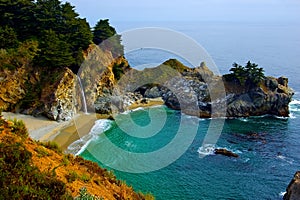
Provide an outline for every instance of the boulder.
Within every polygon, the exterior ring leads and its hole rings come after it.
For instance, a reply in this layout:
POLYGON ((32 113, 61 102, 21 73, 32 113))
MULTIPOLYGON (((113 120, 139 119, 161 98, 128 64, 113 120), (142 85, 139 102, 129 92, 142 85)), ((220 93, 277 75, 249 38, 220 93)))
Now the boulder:
POLYGON ((285 200, 299 200, 300 198, 300 171, 297 171, 294 176, 294 177, 289 184, 286 190, 286 192, 283 198, 285 200))
POLYGON ((235 158, 239 157, 238 154, 234 153, 233 152, 226 149, 221 148, 219 149, 215 149, 214 152, 216 154, 218 154, 230 157, 237 157, 235 158))
POLYGON ((288 86, 288 78, 283 76, 278 78, 278 83, 286 87, 288 86))

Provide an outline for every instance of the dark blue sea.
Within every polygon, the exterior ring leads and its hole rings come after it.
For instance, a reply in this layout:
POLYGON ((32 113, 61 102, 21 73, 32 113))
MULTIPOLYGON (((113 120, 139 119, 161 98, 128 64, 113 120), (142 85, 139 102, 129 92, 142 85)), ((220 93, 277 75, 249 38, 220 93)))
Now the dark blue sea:
MULTIPOLYGON (((267 116, 220 120, 222 125, 220 134, 216 144, 210 146, 202 147, 204 139, 209 131, 220 128, 212 126, 219 123, 214 119, 200 119, 182 114, 178 111, 171 110, 163 106, 140 109, 120 114, 117 121, 103 120, 98 121, 91 132, 93 136, 81 150, 80 155, 114 171, 118 178, 124 180, 138 190, 152 193, 158 200, 177 199, 254 199, 281 199, 284 192, 295 172, 300 169, 300 44, 300 24, 278 22, 249 22, 245 23, 235 22, 145 22, 121 22, 114 25, 120 32, 134 28, 153 27, 159 27, 171 29, 183 33, 197 41, 208 53, 212 58, 222 74, 228 73, 232 63, 236 62, 243 65, 249 60, 256 63, 265 69, 265 74, 278 77, 283 75, 289 78, 289 85, 296 91, 290 106, 290 117, 286 118, 267 116), (225 148, 238 154, 239 158, 231 158, 211 153, 214 148, 225 148), (166 148, 161 154, 156 154, 166 148), (143 155, 138 158, 137 154, 143 155)), ((151 50, 142 52, 129 52, 126 56, 132 66, 138 65, 149 62, 161 63, 172 56, 151 50)))

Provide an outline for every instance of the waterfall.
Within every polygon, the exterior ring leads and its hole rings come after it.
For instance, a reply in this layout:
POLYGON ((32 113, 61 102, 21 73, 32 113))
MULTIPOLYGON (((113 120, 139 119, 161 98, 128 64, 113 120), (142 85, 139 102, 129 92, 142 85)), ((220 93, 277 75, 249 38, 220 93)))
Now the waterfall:
POLYGON ((81 80, 81 79, 77 74, 77 78, 79 83, 81 93, 82 101, 83 110, 85 114, 89 113, 87 111, 87 105, 85 95, 83 86, 81 80))

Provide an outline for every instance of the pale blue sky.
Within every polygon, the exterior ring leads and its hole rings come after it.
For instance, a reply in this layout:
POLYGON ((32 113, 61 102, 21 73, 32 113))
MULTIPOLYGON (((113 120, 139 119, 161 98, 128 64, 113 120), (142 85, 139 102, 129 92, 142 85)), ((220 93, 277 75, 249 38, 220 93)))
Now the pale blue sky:
POLYGON ((109 18, 111 22, 124 21, 198 21, 202 20, 207 21, 263 21, 299 21, 300 17, 300 0, 171 0, 153 0, 149 1, 143 0, 130 0, 124 1, 118 0, 66 0, 76 7, 76 11, 83 17, 87 18, 92 27, 99 19, 109 18))

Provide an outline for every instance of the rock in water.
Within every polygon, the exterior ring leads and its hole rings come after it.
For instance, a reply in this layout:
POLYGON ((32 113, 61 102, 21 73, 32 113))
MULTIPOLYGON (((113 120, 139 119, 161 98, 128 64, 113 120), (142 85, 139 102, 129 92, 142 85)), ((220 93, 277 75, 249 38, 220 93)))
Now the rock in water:
POLYGON ((216 154, 218 154, 230 157, 239 157, 238 154, 234 153, 233 152, 226 149, 215 149, 214 152, 216 154))
POLYGON ((297 171, 294 176, 294 177, 291 181, 286 190, 286 193, 283 198, 285 200, 299 200, 300 198, 300 171, 297 171))

